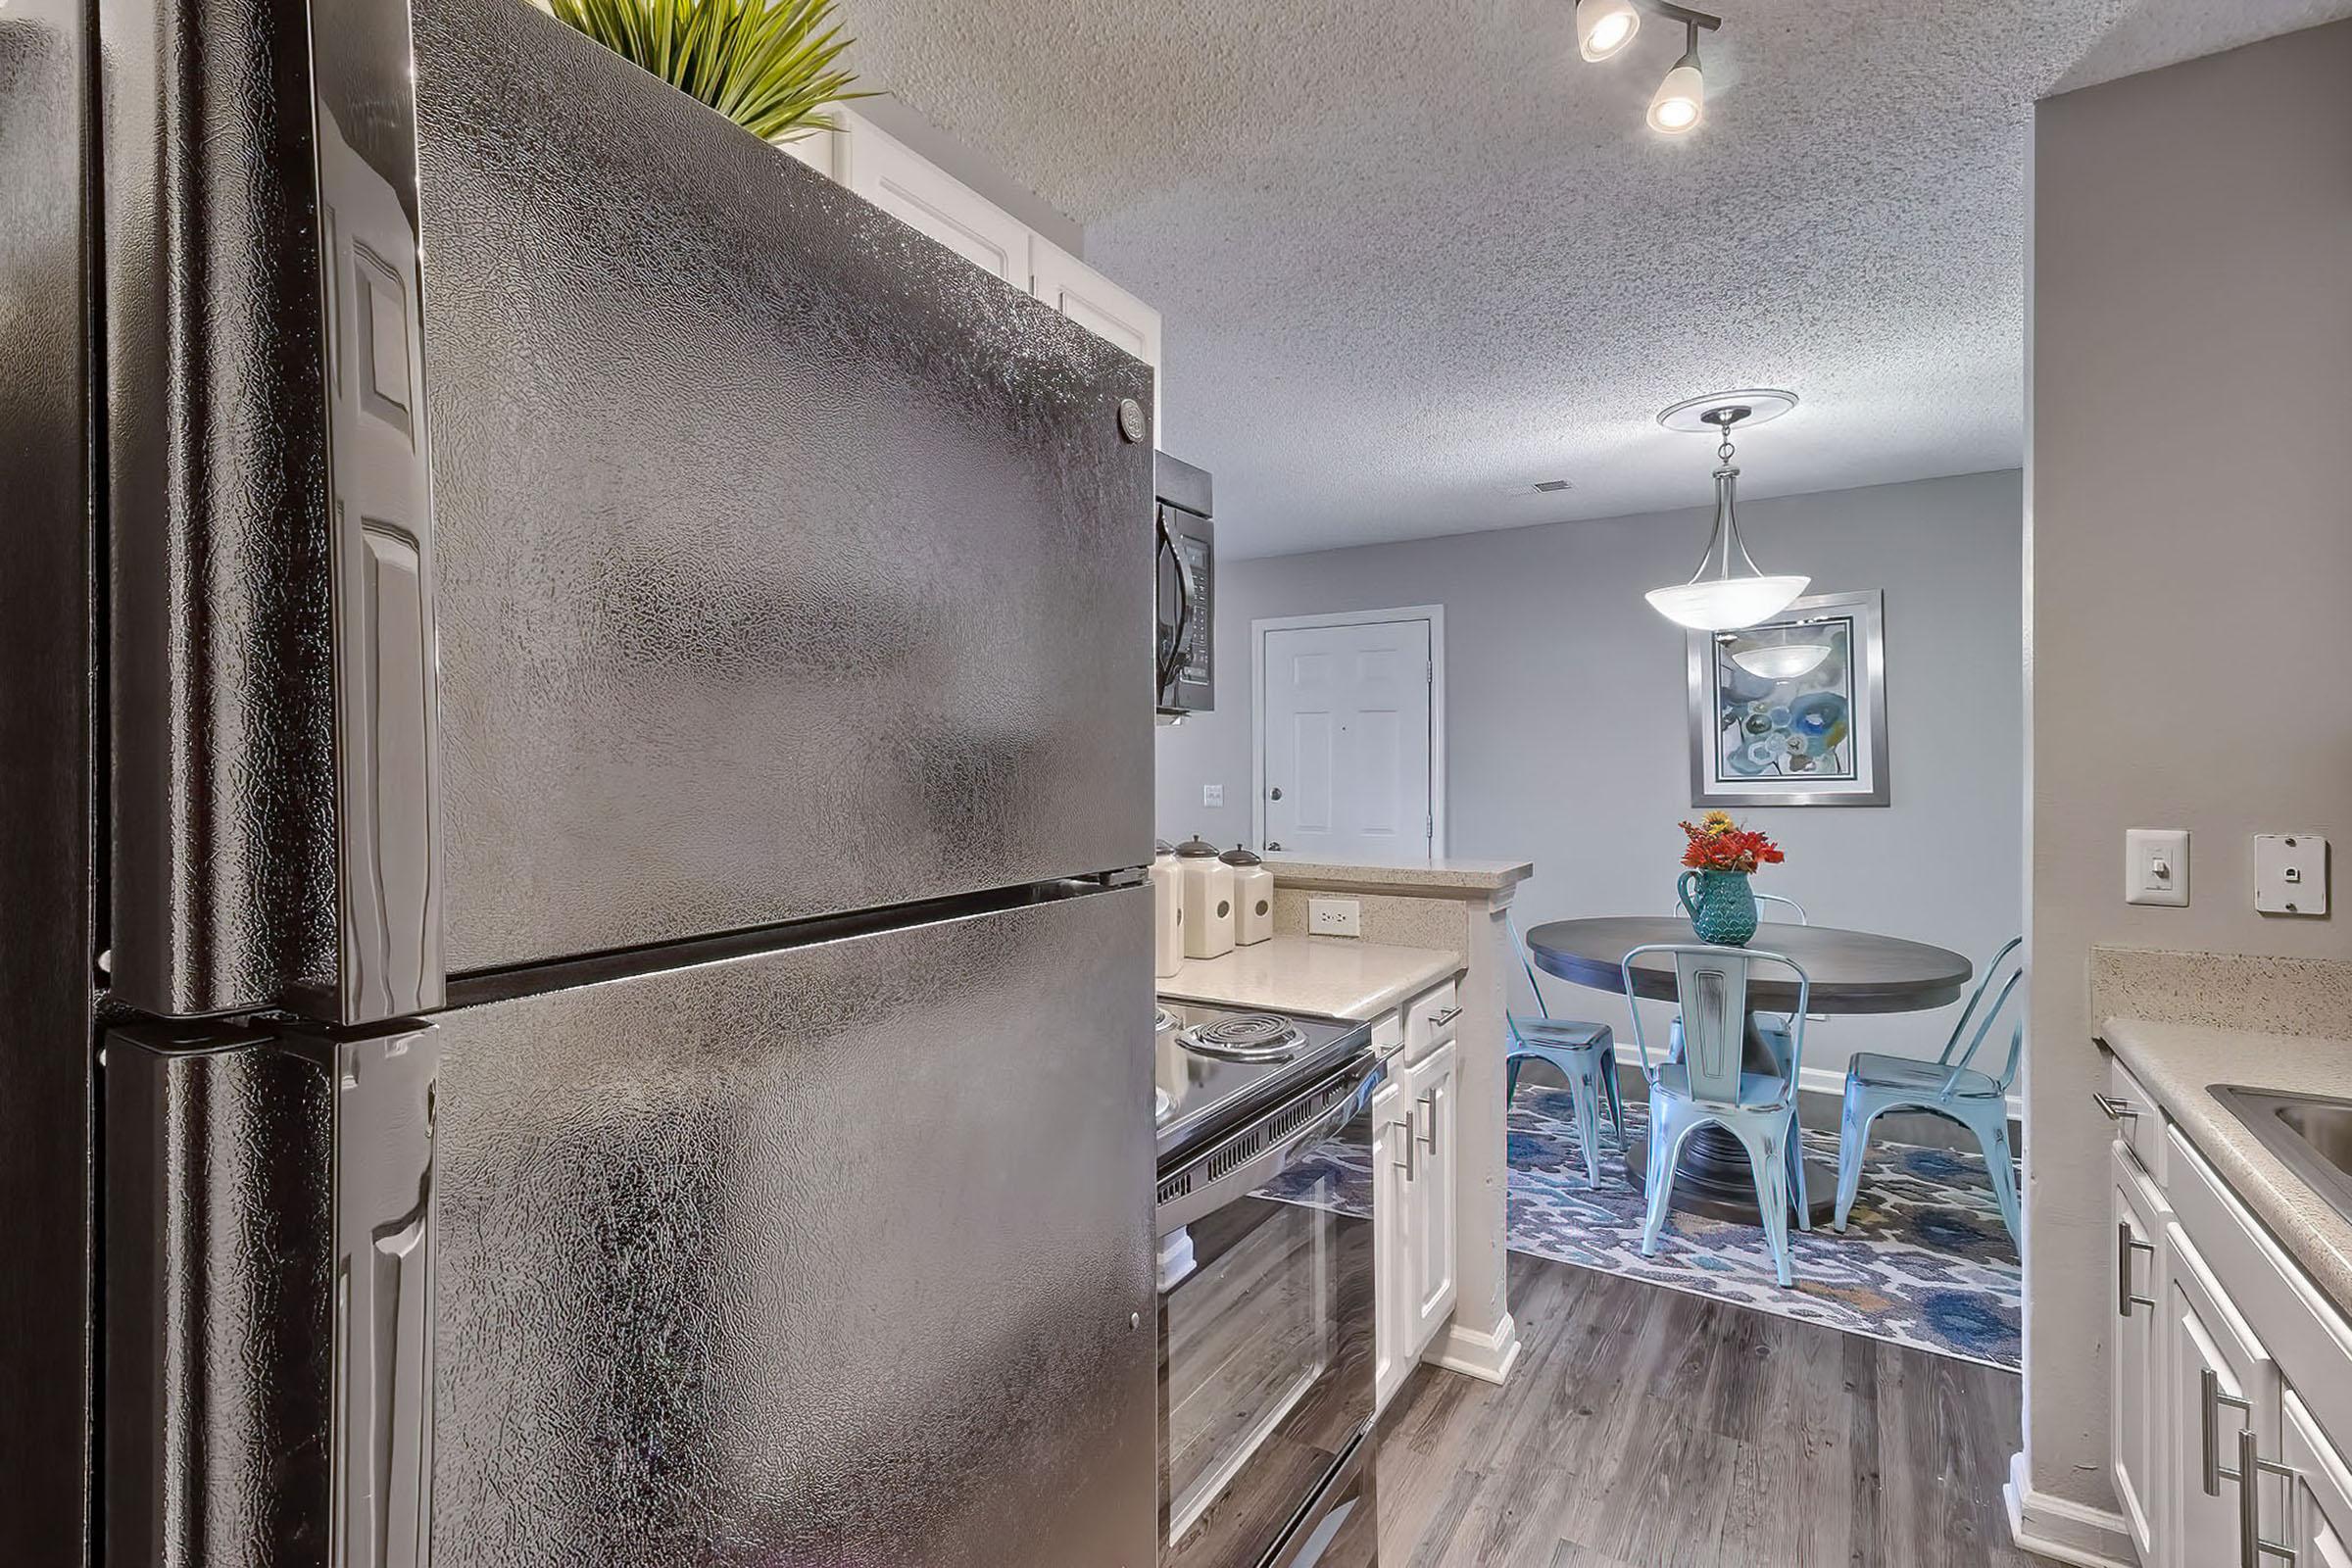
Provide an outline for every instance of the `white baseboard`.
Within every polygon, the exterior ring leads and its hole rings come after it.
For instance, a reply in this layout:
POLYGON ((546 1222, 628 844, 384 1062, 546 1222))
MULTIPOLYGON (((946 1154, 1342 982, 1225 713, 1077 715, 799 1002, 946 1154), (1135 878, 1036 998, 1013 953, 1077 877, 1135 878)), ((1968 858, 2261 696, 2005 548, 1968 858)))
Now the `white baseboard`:
POLYGON ((2027 1480, 2024 1453, 2014 1454, 2003 1494, 2013 1538, 2018 1547, 2043 1557, 2083 1568, 2136 1568, 2138 1560, 2123 1516, 2114 1510, 2099 1509, 2033 1491, 2027 1480))
POLYGON ((1514 1319, 1506 1313, 1491 1331, 1472 1331, 1457 1322, 1450 1322, 1431 1345, 1423 1359, 1444 1368, 1498 1385, 1506 1379, 1520 1354, 1521 1345, 1514 1319))

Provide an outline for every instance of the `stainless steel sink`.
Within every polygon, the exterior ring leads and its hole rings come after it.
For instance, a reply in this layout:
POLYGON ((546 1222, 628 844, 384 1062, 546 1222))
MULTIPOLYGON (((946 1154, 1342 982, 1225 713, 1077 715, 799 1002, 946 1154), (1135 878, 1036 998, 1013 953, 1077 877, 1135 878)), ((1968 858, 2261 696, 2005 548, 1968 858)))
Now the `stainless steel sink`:
POLYGON ((2267 1149, 2290 1166, 2341 1213, 2352 1219, 2352 1099, 2313 1096, 2231 1085, 2213 1086, 2211 1094, 2245 1125, 2267 1149))

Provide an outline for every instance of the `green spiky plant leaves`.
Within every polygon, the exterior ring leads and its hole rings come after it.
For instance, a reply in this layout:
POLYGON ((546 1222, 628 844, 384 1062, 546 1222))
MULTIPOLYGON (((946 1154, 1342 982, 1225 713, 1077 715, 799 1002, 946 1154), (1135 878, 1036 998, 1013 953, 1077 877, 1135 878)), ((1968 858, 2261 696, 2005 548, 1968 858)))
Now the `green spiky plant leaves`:
POLYGON ((766 141, 779 144, 837 125, 823 111, 830 104, 873 95, 850 90, 857 77, 838 64, 850 42, 833 24, 833 0, 542 0, 556 18, 712 108, 766 141))

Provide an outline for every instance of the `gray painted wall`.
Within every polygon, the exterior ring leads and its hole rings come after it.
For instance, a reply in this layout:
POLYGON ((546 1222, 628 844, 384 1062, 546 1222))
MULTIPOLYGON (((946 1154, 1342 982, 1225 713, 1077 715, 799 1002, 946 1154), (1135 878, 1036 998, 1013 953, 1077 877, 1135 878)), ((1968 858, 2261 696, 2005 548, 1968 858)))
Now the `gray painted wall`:
POLYGON ((2352 691, 2341 676, 2352 553, 2340 411, 2352 406, 2352 23, 2339 24, 2047 100, 2037 111, 2034 172, 2030 475, 2033 1006, 2028 1095, 2027 1468, 2034 1491, 2106 1507, 2108 1268, 2111 1248, 2105 1126, 2087 1099, 2100 1070, 2087 1014, 2086 951, 2093 942, 2338 958, 2352 953, 2347 919, 2267 918, 2251 911, 2247 838, 2266 829, 2321 832, 2352 850, 2352 691), (2122 834, 2132 825, 2189 829, 2192 906, 2179 910, 2122 904, 2122 834))
MULTIPOLYGON (((1437 603, 1446 606, 1448 852, 1459 856, 1532 858, 1538 873, 1518 899, 1523 923, 1578 914, 1668 912, 1682 841, 1675 822, 1690 813, 1684 633, 1646 606, 1643 590, 1686 577, 1704 546, 1711 512, 1694 510, 1221 564, 1218 582, 1219 710, 1159 733, 1156 816, 1162 837, 1243 841, 1250 831, 1252 618, 1437 603), (1226 806, 1202 808, 1202 784, 1222 783, 1226 806)), ((1815 591, 1886 590, 1891 807, 1760 809, 1743 813, 1783 842, 1790 860, 1758 876, 1758 887, 1799 898, 1816 921, 1906 935, 1984 958, 2022 926, 2021 478, 2015 470, 1752 502, 1740 514, 1751 549, 1768 567, 1812 572, 1815 591)), ((1807 1062, 1835 1079, 1857 1048, 1935 1054, 1950 1026, 1946 1014, 1818 1023, 1808 1035, 1807 1062)), ((1560 985, 1552 1002, 1624 1026, 1621 1003, 1560 985)), ((1752 468, 1769 464, 1770 430, 1745 453, 1752 468)))

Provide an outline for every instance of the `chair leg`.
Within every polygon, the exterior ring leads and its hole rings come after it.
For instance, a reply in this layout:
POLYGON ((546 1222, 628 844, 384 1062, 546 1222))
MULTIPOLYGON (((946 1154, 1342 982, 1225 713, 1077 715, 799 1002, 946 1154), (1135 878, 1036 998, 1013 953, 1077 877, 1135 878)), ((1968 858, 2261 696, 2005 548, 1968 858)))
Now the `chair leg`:
POLYGON ((1568 1075, 1573 1107, 1585 1163, 1589 1189, 1599 1188, 1599 1118, 1596 1102, 1597 1092, 1588 1061, 1580 1062, 1568 1075))
POLYGON ((1621 1153, 1626 1150, 1625 1116, 1621 1088, 1619 1083, 1616 1059, 1613 1045, 1600 1053, 1600 1067, 1607 1098, 1610 1118, 1614 1131, 1615 1143, 1621 1153))
POLYGON ((1974 1127, 1985 1158, 1997 1204, 2013 1243, 2022 1249, 2020 1203, 2015 1177, 2014 1161, 2009 1143, 2005 1103, 1997 1103, 1989 1108, 1983 1123, 1974 1127))
POLYGON ((1516 1089, 1522 1065, 1527 1058, 1523 1055, 1515 1055, 1506 1056, 1506 1106, 1515 1099, 1516 1089))
POLYGON ((1793 1284, 1788 1226, 1790 1196, 1787 1181, 1784 1144, 1788 1123, 1782 1122, 1755 1129, 1734 1128, 1749 1158, 1762 1225, 1774 1258, 1778 1283, 1785 1287, 1793 1284))
POLYGON ((1846 1230, 1851 1208, 1858 1193, 1869 1129, 1878 1111, 1868 1103, 1868 1091, 1859 1081, 1849 1077, 1842 1106, 1838 1165, 1838 1190, 1833 1227, 1841 1234, 1846 1230))
POLYGON ((1798 1230, 1808 1232, 1814 1229, 1810 1217, 1809 1197, 1803 1150, 1801 1123, 1796 1105, 1792 1102, 1789 1112, 1786 1146, 1785 1162, 1790 1202, 1798 1230))
POLYGON ((1676 1102, 1653 1095, 1650 1108, 1649 1160, 1645 1222, 1641 1248, 1642 1256, 1654 1256, 1669 1209, 1676 1164, 1684 1139, 1697 1124, 1695 1117, 1686 1122, 1676 1102))

